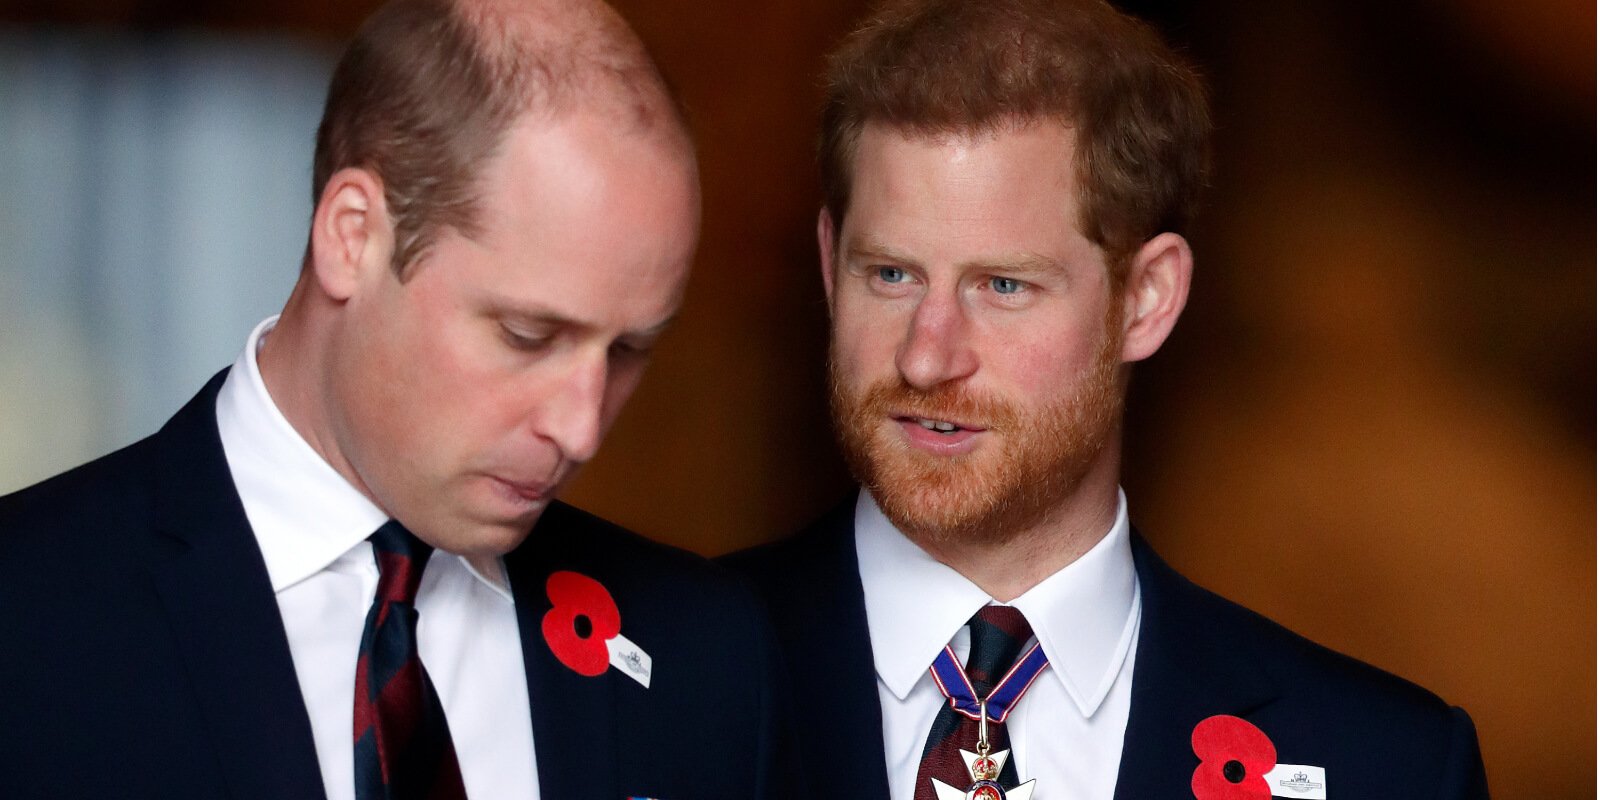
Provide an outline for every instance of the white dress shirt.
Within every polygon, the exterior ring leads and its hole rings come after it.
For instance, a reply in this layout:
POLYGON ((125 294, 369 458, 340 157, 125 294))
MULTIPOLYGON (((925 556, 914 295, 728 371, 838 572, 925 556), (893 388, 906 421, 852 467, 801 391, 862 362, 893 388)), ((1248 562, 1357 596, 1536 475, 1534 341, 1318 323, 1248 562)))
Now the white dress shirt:
MULTIPOLYGON (((1112 528, 1089 552, 1010 602, 1028 620, 1050 663, 1013 710, 1006 725, 1020 780, 1036 779, 1034 800, 1107 800, 1113 796, 1129 711, 1136 639, 1140 620, 1139 587, 1132 560, 1125 499, 1119 490, 1118 512, 1112 528)), ((964 663, 971 646, 967 620, 980 608, 994 602, 984 591, 951 568, 935 560, 896 529, 864 490, 855 510, 855 539, 883 717, 885 754, 891 800, 912 800, 922 751, 935 716, 946 701, 927 670, 947 643, 964 663)))
MULTIPOLYGON (((271 317, 257 326, 224 382, 217 401, 218 424, 227 464, 264 558, 282 617, 309 718, 328 800, 354 800, 353 707, 359 643, 379 576, 368 537, 389 517, 334 470, 292 427, 270 397, 257 365, 256 354, 278 318, 271 317)), ((417 600, 419 653, 443 705, 469 798, 538 798, 529 699, 514 604, 503 563, 498 559, 467 559, 438 551, 425 566, 417 600)))

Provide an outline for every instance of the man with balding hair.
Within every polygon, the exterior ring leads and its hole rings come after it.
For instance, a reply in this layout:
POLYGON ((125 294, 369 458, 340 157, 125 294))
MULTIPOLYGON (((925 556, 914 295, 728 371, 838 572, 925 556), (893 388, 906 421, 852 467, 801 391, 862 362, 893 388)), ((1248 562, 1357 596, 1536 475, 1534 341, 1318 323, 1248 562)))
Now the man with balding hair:
POLYGON ((699 191, 694 151, 678 108, 636 36, 611 9, 593 0, 399 0, 379 10, 359 31, 336 70, 316 143, 312 229, 298 281, 281 314, 258 325, 238 358, 153 437, 0 501, 0 797, 237 798, 678 798, 742 800, 778 795, 788 782, 780 772, 770 638, 750 596, 702 560, 643 540, 554 499, 590 456, 642 374, 650 349, 679 306, 698 231, 699 191))
POLYGON ((1134 531, 1119 483, 1123 401, 1133 365, 1161 348, 1186 303, 1194 259, 1184 236, 1206 178, 1209 117, 1200 80, 1151 28, 1099 0, 892 0, 882 4, 829 58, 821 140, 824 204, 816 226, 832 325, 830 370, 835 428, 862 491, 794 539, 732 559, 768 597, 788 664, 795 707, 828 711, 805 716, 800 738, 806 763, 829 762, 829 784, 892 800, 1242 800, 1246 798, 1477 798, 1485 796, 1483 767, 1469 717, 1421 688, 1325 649, 1184 580, 1134 531))

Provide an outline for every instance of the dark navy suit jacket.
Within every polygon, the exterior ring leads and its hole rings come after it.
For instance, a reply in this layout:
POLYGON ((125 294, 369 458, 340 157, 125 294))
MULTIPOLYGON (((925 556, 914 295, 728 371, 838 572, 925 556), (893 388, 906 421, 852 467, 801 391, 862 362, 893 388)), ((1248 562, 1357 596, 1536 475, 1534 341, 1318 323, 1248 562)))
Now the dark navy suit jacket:
MULTIPOLYGON (((1133 679, 1131 705, 1114 800, 1192 799, 1191 780, 1200 761, 1191 748, 1191 735, 1198 722, 1213 715, 1239 716, 1261 729, 1276 746, 1278 763, 1324 766, 1329 799, 1350 800, 1487 798, 1483 767, 1471 719, 1422 688, 1324 648, 1191 583, 1161 561, 1142 538, 1134 534, 1133 554, 1141 591, 1142 614, 1133 679)), ((723 561, 748 577, 768 602, 786 659, 804 763, 826 766, 827 781, 835 786, 868 787, 855 796, 888 797, 877 682, 854 543, 853 498, 792 539, 730 556, 723 561)))
MULTIPOLYGON (((229 474, 217 431, 215 402, 220 374, 159 432, 135 445, 0 500, 0 798, 217 798, 305 800, 324 797, 310 726, 266 568, 229 474)), ((545 800, 619 800, 632 795, 681 800, 787 797, 793 783, 782 769, 778 704, 771 677, 776 658, 771 632, 754 598, 734 578, 696 557, 653 543, 558 502, 545 511, 528 541, 505 558, 514 594, 529 687, 539 782, 545 800), (547 575, 570 569, 597 579, 610 590, 621 612, 622 632, 654 658, 649 690, 611 668, 601 677, 584 677, 560 664, 540 634, 547 575)))

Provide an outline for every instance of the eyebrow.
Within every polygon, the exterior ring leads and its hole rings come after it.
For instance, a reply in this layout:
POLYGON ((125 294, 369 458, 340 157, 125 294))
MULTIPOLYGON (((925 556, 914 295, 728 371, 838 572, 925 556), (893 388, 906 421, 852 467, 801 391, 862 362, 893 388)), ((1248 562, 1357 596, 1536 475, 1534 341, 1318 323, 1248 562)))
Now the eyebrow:
MULTIPOLYGON (((1059 260, 1028 251, 963 262, 957 266, 961 271, 997 271, 1020 275, 1037 275, 1047 273, 1066 274, 1067 270, 1059 260)), ((846 252, 846 260, 879 260, 919 267, 921 261, 869 236, 864 242, 850 245, 846 252)))
MULTIPOLYGON (((598 327, 593 324, 541 307, 524 307, 493 299, 489 305, 489 313, 495 317, 534 326, 547 326, 559 328, 566 328, 588 331, 598 327)), ((643 329, 625 329, 619 336, 634 339, 646 339, 658 337, 677 319, 679 313, 675 311, 672 315, 660 322, 643 329)))

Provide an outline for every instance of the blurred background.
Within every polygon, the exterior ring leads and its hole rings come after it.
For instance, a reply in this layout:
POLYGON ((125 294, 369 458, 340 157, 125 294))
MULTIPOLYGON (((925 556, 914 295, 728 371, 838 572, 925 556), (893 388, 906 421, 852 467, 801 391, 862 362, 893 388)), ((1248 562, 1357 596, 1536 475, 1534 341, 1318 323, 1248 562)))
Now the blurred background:
MULTIPOLYGON (((1199 266, 1190 307, 1168 347, 1138 370, 1130 405, 1126 486, 1135 521, 1167 559, 1198 581, 1320 641, 1426 685, 1475 716, 1496 798, 1579 798, 1595 793, 1595 304, 1595 6, 1571 0, 1425 2, 1421 0, 1127 1, 1122 6, 1156 23, 1209 74, 1220 124, 1216 185, 1195 240, 1199 266)), ((373 1, 0 0, 0 494, 145 436, 239 351, 250 328, 285 300, 304 245, 312 138, 332 61, 373 1)), ((779 537, 833 504, 851 484, 833 448, 822 391, 826 324, 812 232, 818 199, 812 152, 820 57, 865 9, 858 0, 771 4, 714 0, 621 0, 620 5, 686 98, 701 145, 706 201, 704 239, 686 307, 640 391, 569 499, 654 537, 712 555, 779 537)))

